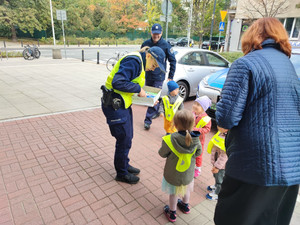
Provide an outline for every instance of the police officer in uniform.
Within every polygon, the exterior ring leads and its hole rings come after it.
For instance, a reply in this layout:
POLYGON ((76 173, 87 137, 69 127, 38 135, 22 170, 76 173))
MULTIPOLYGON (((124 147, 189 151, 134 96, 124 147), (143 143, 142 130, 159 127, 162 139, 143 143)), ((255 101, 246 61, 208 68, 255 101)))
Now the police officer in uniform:
MULTIPOLYGON (((142 44, 141 49, 145 46, 150 46, 148 47, 156 46, 162 49, 164 52, 166 56, 164 60, 163 64, 166 68, 166 60, 168 60, 170 64, 169 74, 168 75, 168 80, 172 80, 175 72, 176 66, 176 59, 171 46, 167 41, 162 38, 162 28, 160 24, 157 23, 152 26, 151 33, 151 38, 147 40, 142 44)), ((163 83, 165 79, 165 73, 164 73, 158 68, 153 71, 147 71, 146 74, 146 85, 158 88, 162 88, 163 83)), ((146 115, 144 122, 144 129, 149 130, 152 123, 152 119, 153 119, 159 116, 158 110, 159 108, 159 104, 158 104, 153 107, 148 107, 146 115)))
POLYGON ((103 92, 103 96, 101 100, 103 113, 106 117, 110 130, 112 136, 116 138, 114 161, 114 165, 117 174, 116 179, 118 181, 134 184, 139 181, 139 177, 137 176, 140 172, 140 170, 130 165, 128 155, 131 147, 133 135, 133 122, 131 105, 132 103, 132 95, 137 92, 140 97, 146 97, 146 93, 142 88, 145 82, 145 71, 152 71, 158 68, 163 71, 165 71, 165 67, 164 63, 165 55, 164 51, 158 47, 145 47, 139 52, 133 52, 128 54, 119 60, 114 67, 107 79, 105 84, 101 88, 103 92))

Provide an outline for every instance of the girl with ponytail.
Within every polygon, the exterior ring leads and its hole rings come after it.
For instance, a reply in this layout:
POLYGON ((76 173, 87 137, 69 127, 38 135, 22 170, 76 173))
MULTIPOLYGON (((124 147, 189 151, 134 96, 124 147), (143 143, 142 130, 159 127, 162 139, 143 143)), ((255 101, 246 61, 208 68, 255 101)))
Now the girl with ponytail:
POLYGON ((177 206, 184 213, 189 213, 190 209, 189 205, 190 193, 193 189, 194 184, 194 180, 195 158, 201 154, 202 150, 201 144, 199 138, 200 133, 197 131, 193 131, 194 121, 194 117, 191 111, 183 109, 176 113, 173 119, 174 125, 178 132, 167 135, 163 137, 162 145, 159 151, 160 156, 166 159, 162 184, 162 190, 169 194, 169 205, 164 206, 164 212, 170 222, 176 222, 176 212, 177 206))

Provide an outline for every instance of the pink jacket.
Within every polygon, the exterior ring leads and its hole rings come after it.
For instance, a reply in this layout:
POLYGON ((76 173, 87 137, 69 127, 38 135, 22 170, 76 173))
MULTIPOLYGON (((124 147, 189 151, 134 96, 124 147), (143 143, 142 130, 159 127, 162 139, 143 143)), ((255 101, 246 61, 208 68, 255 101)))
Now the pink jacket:
POLYGON ((228 159, 226 152, 222 150, 215 146, 213 146, 211 153, 211 162, 213 166, 219 169, 225 169, 225 166, 228 159), (217 155, 217 159, 216 157, 217 155))
POLYGON ((205 134, 206 134, 210 132, 211 128, 211 121, 202 128, 200 127, 201 128, 196 128, 196 126, 201 119, 205 116, 206 116, 208 115, 204 112, 203 114, 197 115, 194 114, 195 120, 195 122, 193 130, 201 132, 200 133, 199 140, 200 140, 202 147, 204 150, 205 134))

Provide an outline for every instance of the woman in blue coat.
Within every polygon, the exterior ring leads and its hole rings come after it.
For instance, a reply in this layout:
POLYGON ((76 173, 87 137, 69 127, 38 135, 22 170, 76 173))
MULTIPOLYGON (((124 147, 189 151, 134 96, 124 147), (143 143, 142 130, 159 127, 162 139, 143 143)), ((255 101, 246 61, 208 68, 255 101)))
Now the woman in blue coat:
POLYGON ((228 160, 225 170, 225 175, 215 212, 214 220, 217 225, 269 225, 282 225, 289 224, 294 208, 300 184, 300 83, 290 59, 291 49, 287 34, 282 24, 276 18, 263 18, 254 22, 245 33, 242 39, 242 49, 245 56, 237 60, 232 64, 222 91, 221 99, 217 105, 216 118, 219 130, 227 135, 225 143, 228 160))
POLYGON ((142 88, 145 83, 145 72, 159 68, 163 71, 165 71, 164 61, 165 57, 165 54, 161 48, 155 46, 150 48, 148 47, 143 48, 140 52, 133 52, 128 54, 117 62, 107 79, 105 85, 100 88, 103 90, 102 105, 102 110, 107 120, 110 130, 112 136, 116 138, 114 161, 114 165, 117 174, 116 179, 118 181, 134 184, 139 181, 139 177, 137 176, 140 172, 140 170, 130 165, 128 155, 131 147, 133 135, 133 122, 131 105, 132 103, 132 95, 137 92, 139 97, 145 97, 146 93, 142 88))

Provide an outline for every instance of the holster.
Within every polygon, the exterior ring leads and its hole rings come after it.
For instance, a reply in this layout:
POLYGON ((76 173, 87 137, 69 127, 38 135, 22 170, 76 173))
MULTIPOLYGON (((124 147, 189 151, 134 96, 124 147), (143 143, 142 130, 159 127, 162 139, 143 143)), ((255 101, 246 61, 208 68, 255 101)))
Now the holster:
POLYGON ((103 93, 101 100, 103 106, 108 107, 106 106, 112 105, 113 93, 114 93, 113 90, 111 90, 107 89, 105 85, 103 85, 102 84, 101 89, 103 93))
POLYGON ((104 107, 111 106, 116 110, 124 106, 123 99, 118 97, 116 97, 116 93, 114 96, 114 91, 112 90, 107 89, 105 85, 102 85, 101 88, 103 95, 101 99, 102 103, 102 104, 104 107))

